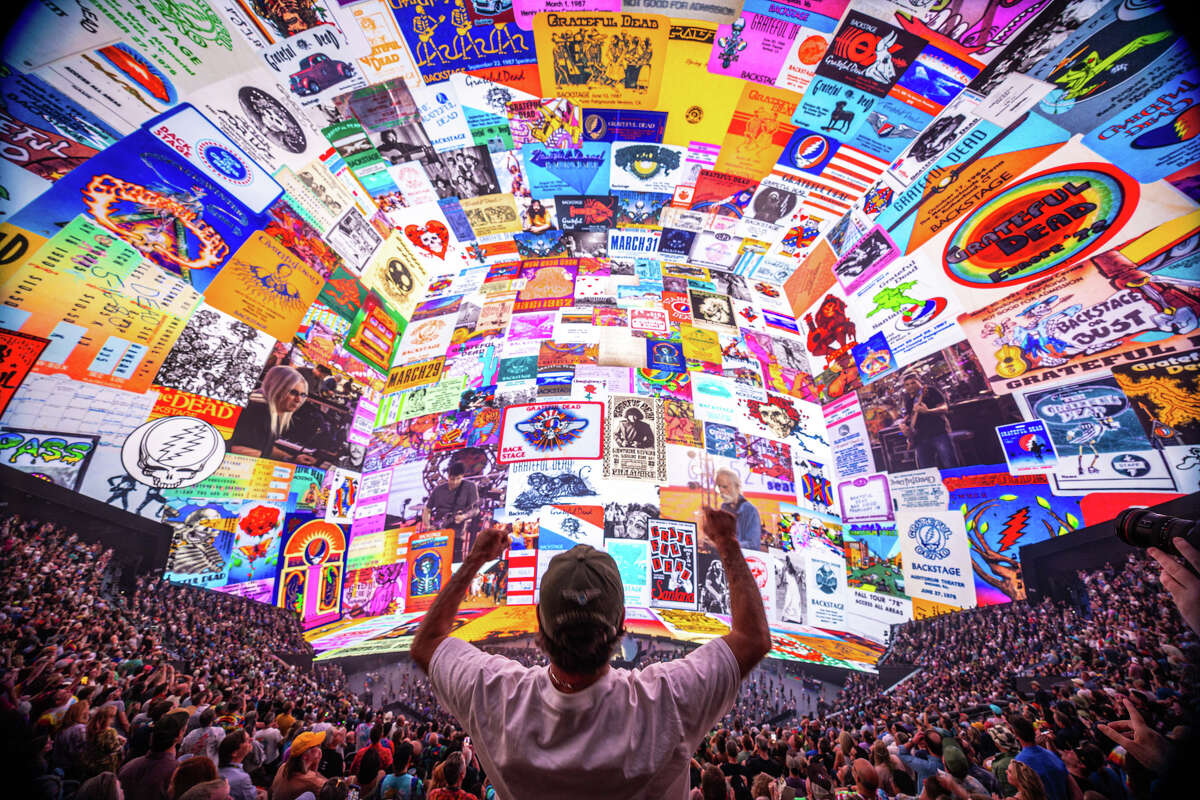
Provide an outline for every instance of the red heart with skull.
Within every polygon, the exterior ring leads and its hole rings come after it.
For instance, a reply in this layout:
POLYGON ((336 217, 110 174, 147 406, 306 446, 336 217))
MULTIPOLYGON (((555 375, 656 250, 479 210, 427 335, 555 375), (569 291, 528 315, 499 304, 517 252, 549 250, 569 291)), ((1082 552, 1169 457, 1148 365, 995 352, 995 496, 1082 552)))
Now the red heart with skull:
POLYGON ((415 246, 443 260, 448 247, 449 232, 446 226, 439 221, 431 220, 420 226, 411 223, 404 228, 405 235, 415 246))

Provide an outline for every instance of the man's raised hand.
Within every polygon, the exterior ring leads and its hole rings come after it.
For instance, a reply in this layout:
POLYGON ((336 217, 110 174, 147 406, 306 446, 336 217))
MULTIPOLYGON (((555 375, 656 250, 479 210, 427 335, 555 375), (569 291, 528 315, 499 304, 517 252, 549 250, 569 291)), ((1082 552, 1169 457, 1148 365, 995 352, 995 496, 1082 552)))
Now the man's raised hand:
POLYGON ((500 558, 511 546, 510 526, 493 524, 480 532, 469 554, 471 558, 476 559, 481 563, 500 558))
POLYGON ((701 512, 701 534, 719 550, 725 545, 737 545, 736 518, 728 512, 705 506, 701 512))

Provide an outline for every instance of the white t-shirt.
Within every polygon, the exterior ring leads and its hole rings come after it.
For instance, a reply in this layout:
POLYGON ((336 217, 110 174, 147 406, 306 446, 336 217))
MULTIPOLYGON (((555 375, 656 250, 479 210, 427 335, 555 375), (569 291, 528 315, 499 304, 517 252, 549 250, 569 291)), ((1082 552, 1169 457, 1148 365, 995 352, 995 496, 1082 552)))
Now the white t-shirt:
POLYGON ((216 765, 218 762, 218 750, 220 743, 225 738, 225 732, 222 728, 215 726, 205 728, 197 728, 186 735, 181 743, 180 748, 180 753, 188 753, 195 756, 208 756, 216 765))
POLYGON ((269 764, 273 762, 278 758, 281 744, 283 740, 281 732, 277 729, 273 727, 269 727, 256 732, 254 735, 254 739, 262 744, 264 753, 263 759, 264 763, 269 764))
POLYGON ((666 798, 682 800, 689 794, 689 761, 702 738, 733 705, 740 682, 740 669, 726 642, 717 638, 682 659, 653 664, 642 670, 611 669, 594 684, 576 693, 563 693, 552 687, 546 666, 528 668, 503 656, 487 654, 459 639, 448 637, 437 647, 430 664, 430 680, 437 699, 463 723, 499 797, 508 800, 531 798, 666 798))

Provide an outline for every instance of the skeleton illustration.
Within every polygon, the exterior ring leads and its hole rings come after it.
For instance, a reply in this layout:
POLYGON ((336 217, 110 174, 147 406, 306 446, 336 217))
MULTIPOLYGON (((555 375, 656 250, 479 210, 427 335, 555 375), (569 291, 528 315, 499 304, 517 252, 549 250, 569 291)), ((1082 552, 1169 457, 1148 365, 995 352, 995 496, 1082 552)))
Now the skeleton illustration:
POLYGON ((1082 310, 1082 305, 1078 303, 1059 309, 1053 308, 1060 298, 1056 293, 1048 297, 1037 300, 1018 314, 1020 321, 1009 326, 1002 323, 997 336, 998 342, 1020 348, 1022 357, 1027 363, 1042 367, 1052 367, 1066 363, 1072 354, 1072 346, 1057 335, 1057 319, 1068 318, 1082 310))
POLYGON ((440 575, 438 571, 437 557, 432 554, 427 554, 418 558, 415 568, 415 574, 412 580, 412 595, 428 595, 437 593, 441 587, 440 575))
POLYGON ((166 568, 167 572, 178 574, 193 574, 213 572, 219 572, 225 568, 225 559, 213 544, 222 531, 211 526, 211 522, 219 518, 218 512, 209 508, 195 510, 187 516, 182 524, 176 526, 176 542, 171 552, 166 568))
POLYGON ((1095 474, 1100 471, 1094 466, 1099 458, 1097 443, 1107 431, 1118 430, 1118 425, 1112 417, 1099 417, 1093 420, 1084 421, 1068 430, 1065 437, 1068 443, 1078 447, 1078 470, 1081 476, 1084 472, 1083 461, 1085 449, 1090 450, 1092 458, 1086 470, 1090 474, 1095 474))
POLYGON ((748 44, 741 36, 746 23, 744 18, 740 17, 732 23, 730 36, 722 37, 717 40, 717 45, 721 48, 718 54, 721 59, 723 68, 728 69, 733 62, 737 60, 739 53, 747 48, 748 44))

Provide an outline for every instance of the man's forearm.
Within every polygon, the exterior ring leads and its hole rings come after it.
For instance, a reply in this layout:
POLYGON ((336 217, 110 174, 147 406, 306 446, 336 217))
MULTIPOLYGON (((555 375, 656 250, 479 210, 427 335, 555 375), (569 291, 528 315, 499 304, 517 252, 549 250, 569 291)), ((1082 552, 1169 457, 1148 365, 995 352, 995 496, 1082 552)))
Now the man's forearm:
POLYGON ((765 637, 769 636, 764 606, 757 585, 741 550, 735 543, 730 543, 722 547, 719 554, 726 573, 731 602, 732 629, 749 634, 760 634, 765 637))
POLYGON ((412 658, 427 672, 429 663, 437 646, 451 632, 451 625, 473 579, 482 565, 482 561, 468 555, 459 569, 451 578, 435 598, 433 603, 423 619, 414 637, 411 649, 412 658))
POLYGON ((757 657, 752 659, 756 663, 770 648, 770 636, 765 611, 757 585, 742 553, 736 542, 725 542, 718 550, 724 567, 729 588, 731 608, 731 634, 745 639, 751 652, 761 651, 757 657))

